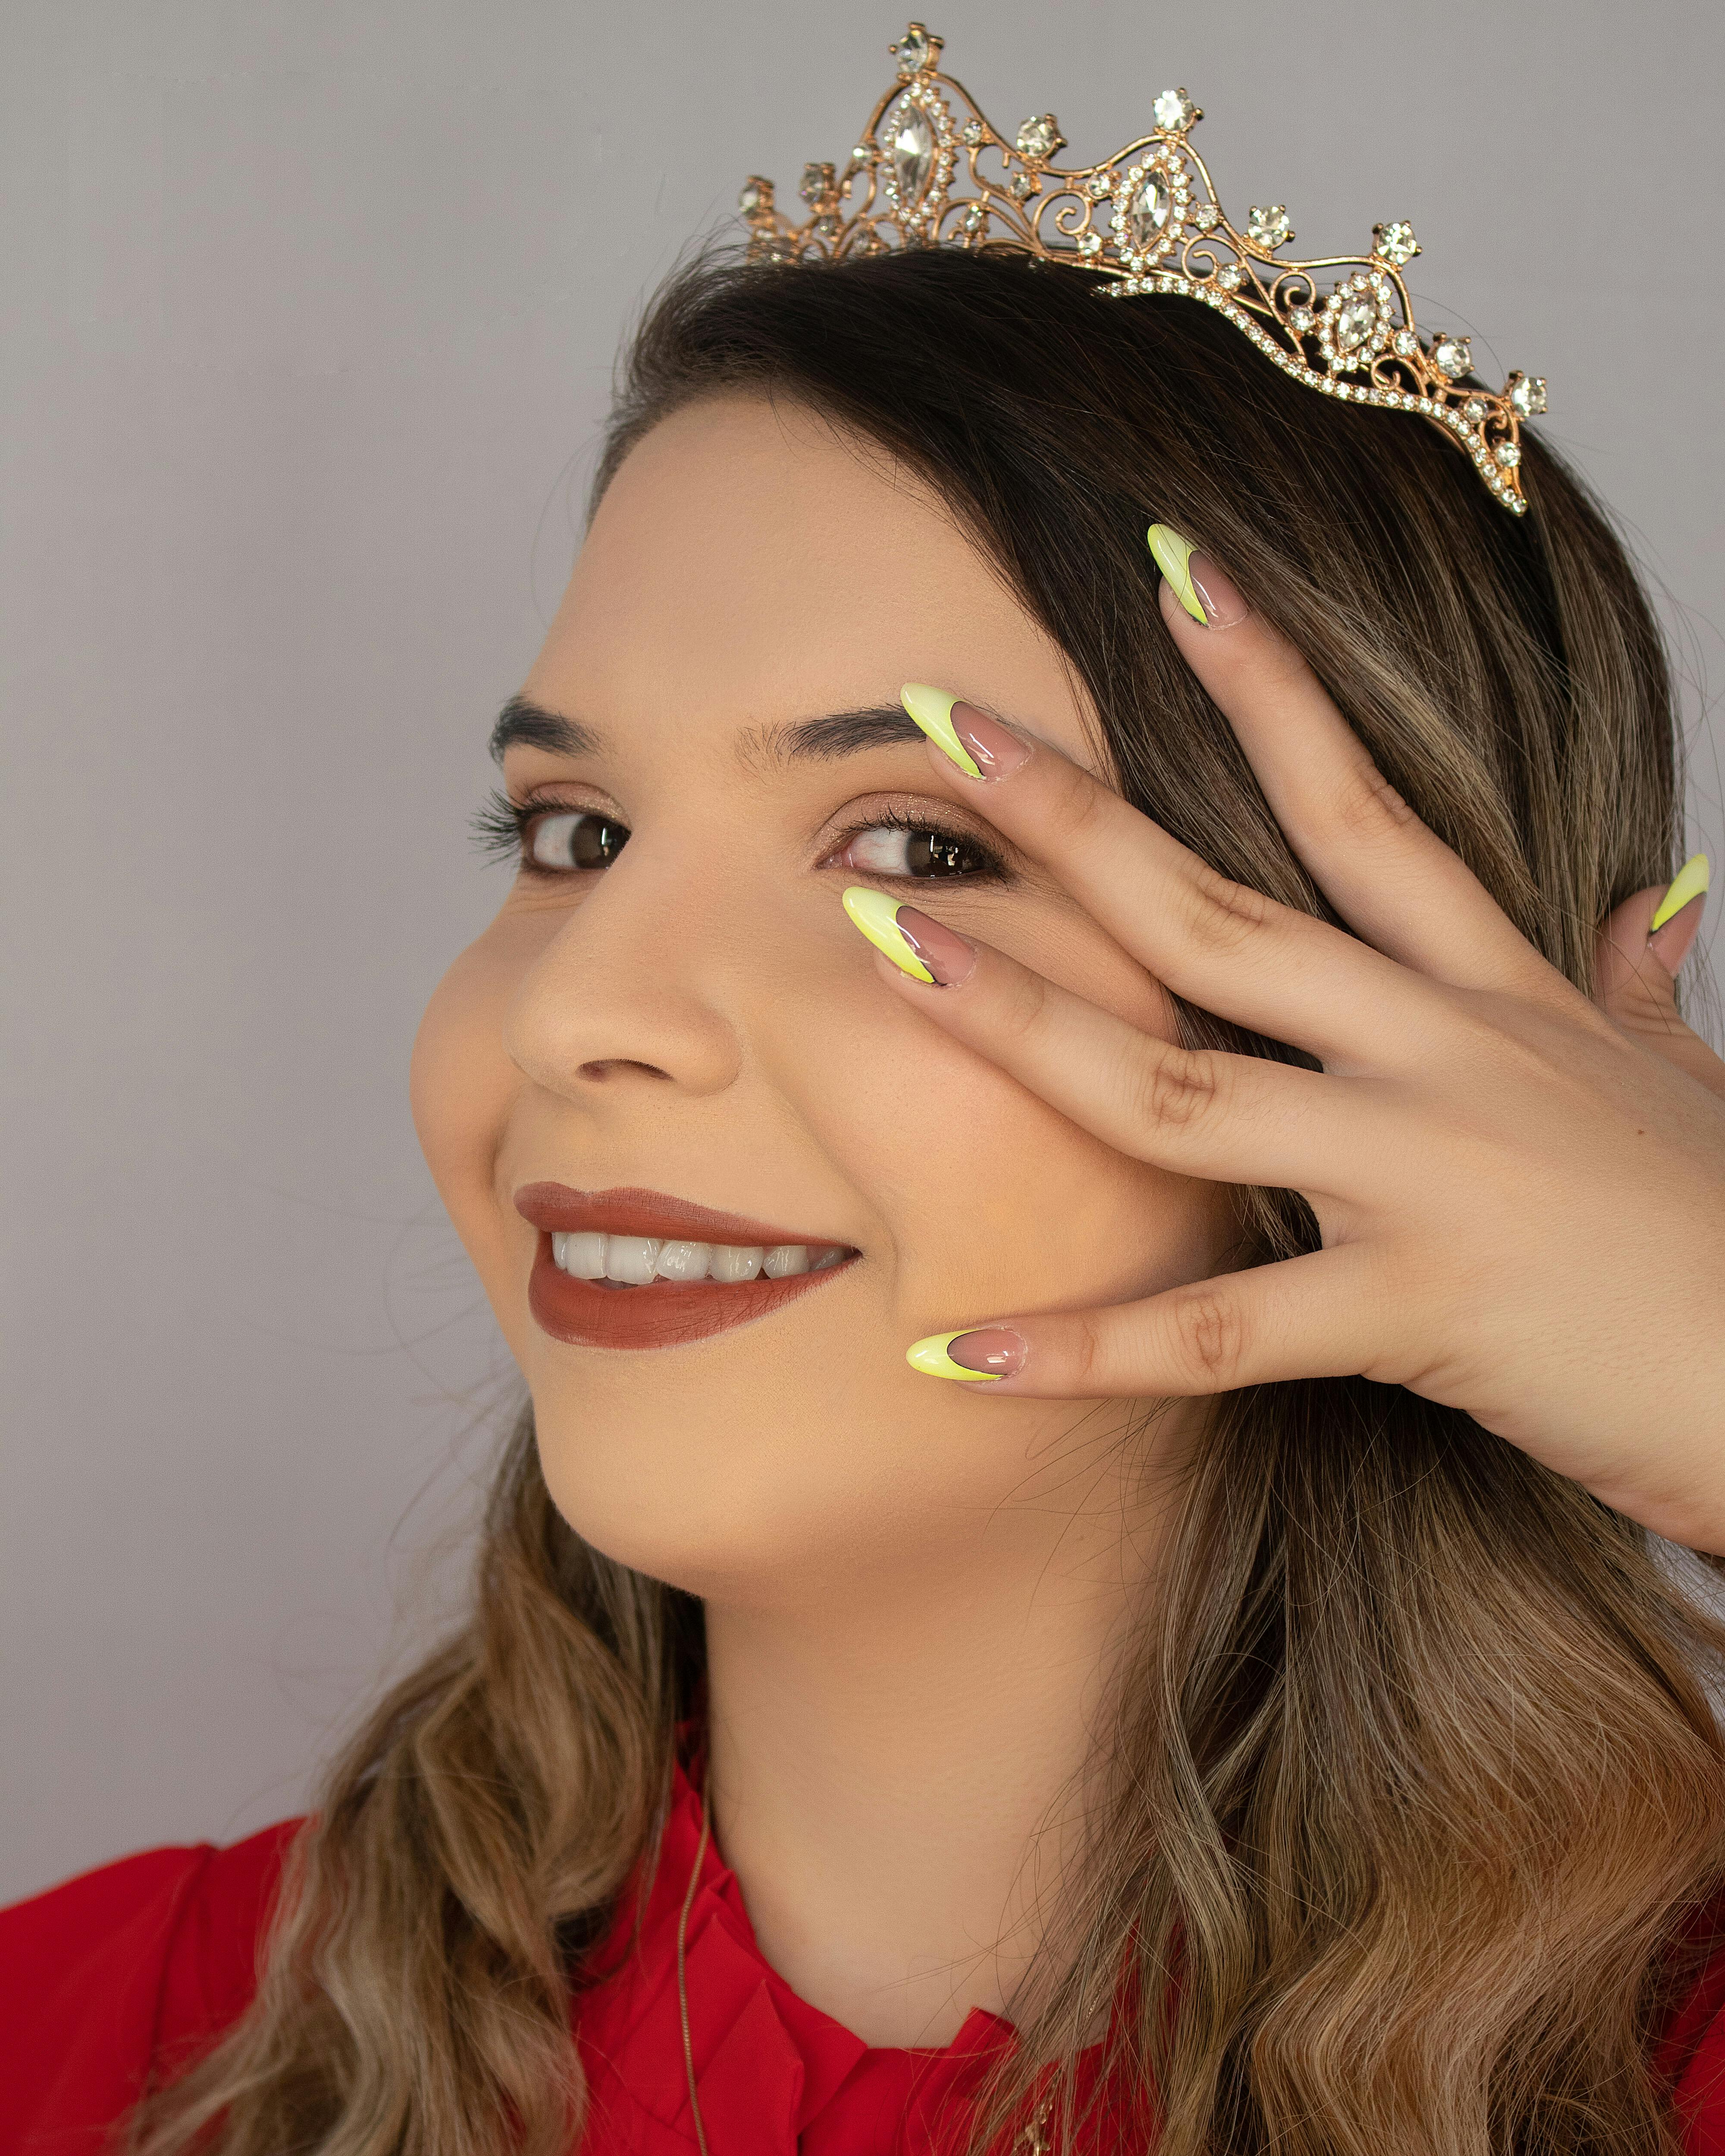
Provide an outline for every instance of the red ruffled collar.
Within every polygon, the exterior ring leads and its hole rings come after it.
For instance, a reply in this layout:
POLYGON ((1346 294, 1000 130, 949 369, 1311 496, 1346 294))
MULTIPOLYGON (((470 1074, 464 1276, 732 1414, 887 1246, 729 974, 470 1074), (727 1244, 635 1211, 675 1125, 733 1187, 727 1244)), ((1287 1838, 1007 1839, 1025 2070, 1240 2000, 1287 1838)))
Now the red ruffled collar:
MULTIPOLYGON (((766 1961, 756 1941, 737 1881, 710 1839, 690 1909, 685 1960, 691 2040, 701 2115, 714 2156, 747 2148, 752 2156, 880 2156, 886 2150, 940 2156, 964 2148, 974 2097, 989 2070, 1016 2042, 1011 2024, 982 2010, 973 2010, 952 2042, 942 2049, 875 2049, 798 1995, 766 1961)), ((598 2156, 627 2149, 653 2156, 694 2145, 675 1973, 676 1924, 700 1840, 701 1798, 679 1767, 659 1860, 644 1898, 628 1895, 597 1967, 607 1974, 578 2004, 577 2032, 588 2066, 593 2107, 585 2148, 598 2156)), ((1097 2145, 1122 2150, 1129 2143, 1111 2138, 1097 2145)))

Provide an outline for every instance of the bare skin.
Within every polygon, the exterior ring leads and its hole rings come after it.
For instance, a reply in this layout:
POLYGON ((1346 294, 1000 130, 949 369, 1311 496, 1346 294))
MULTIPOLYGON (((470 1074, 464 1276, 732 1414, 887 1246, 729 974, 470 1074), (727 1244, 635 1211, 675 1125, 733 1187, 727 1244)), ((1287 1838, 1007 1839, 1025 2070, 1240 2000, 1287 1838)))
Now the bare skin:
MULTIPOLYGON (((1259 625, 1208 631, 1166 608, 1172 633, 1235 723, 1293 841, 1375 950, 1306 966, 1298 1010, 1249 1005, 1251 936, 1202 936, 1207 887, 1160 833, 1106 792, 1085 704, 1056 651, 940 506, 870 450, 796 409, 729 397, 679 413, 633 451, 603 503, 525 695, 595 734, 579 754, 520 742, 505 764, 513 799, 616 819, 631 834, 613 866, 525 874, 432 999, 414 1055, 413 1106, 428 1160, 531 1390, 552 1495, 597 1548, 704 1598, 709 1630, 714 1825, 770 1961, 802 1994, 875 2045, 942 2044, 975 2006, 1014 2013, 1045 1897, 1070 1855, 1068 1818, 1114 1641, 1153 1585, 1172 1481, 1209 1391, 1247 1375, 1177 1359, 1165 1314, 1224 1264, 1229 1178, 1281 1180, 1246 1142, 1291 1152, 1314 1111, 1290 1093, 1240 1122, 1148 1115, 1121 1081, 1176 1054, 1164 983, 1365 1069, 1358 959, 1430 985, 1421 918, 1455 918, 1459 887, 1417 824, 1363 825, 1358 745, 1259 625), (536 1241, 512 1194, 539 1178, 590 1190, 639 1184, 847 1245, 858 1260, 773 1314, 689 1344, 630 1352, 568 1344, 536 1324, 526 1294, 536 1241), (828 714, 893 708, 906 680, 943 685, 1001 718, 1035 752, 1017 776, 981 786, 910 732, 824 757, 788 756, 783 728, 828 714), (928 911, 980 954, 960 989, 907 982, 854 933, 839 894, 860 883, 928 911), (1020 1373, 996 1384, 940 1383, 906 1366, 911 1340, 1004 1316, 1031 1348, 1020 1373), (879 873, 883 816, 948 834, 963 872, 916 879, 879 873), (1106 897, 1123 876, 1149 891, 1150 940, 1129 940, 1106 897), (1355 886, 1332 843, 1340 803, 1373 873, 1355 886)), ((1531 1053, 1501 1051, 1492 1139, 1460 1151, 1479 1188, 1420 1214, 1420 1189, 1314 1200, 1337 1245, 1292 1277, 1296 1323, 1250 1329, 1311 1369, 1432 1370, 1469 1265, 1470 1197, 1522 1237, 1497 1286, 1522 1301, 1443 1397, 1505 1408, 1497 1428, 1663 1530, 1725 1543, 1718 1424, 1556 1458, 1541 1435, 1564 1424, 1576 1340, 1608 1371, 1653 1353, 1717 1404, 1725 1286, 1704 1246, 1725 1176, 1725 1073, 1674 1015, 1671 930, 1648 944, 1649 891, 1607 923, 1609 1018, 1507 945, 1476 886, 1468 960, 1616 1074, 1576 1110, 1593 1150, 1565 1171, 1534 1142, 1552 1109, 1531 1053), (1696 1281, 1662 1303, 1602 1269, 1563 1358, 1531 1354, 1542 1276, 1572 1260, 1599 1146, 1634 1123, 1658 1172, 1609 1181, 1639 1279, 1667 1244, 1690 1250, 1696 1281), (1373 1335, 1359 1317, 1424 1235, 1426 1332, 1373 1335), (1306 1288, 1312 1265, 1364 1249, 1380 1270, 1306 1288), (1549 1232, 1513 1200, 1517 1177, 1543 1193, 1549 1232)), ((1383 1083, 1356 1089, 1370 1158, 1396 1155, 1394 1116, 1435 1112, 1383 1083)), ((1436 1049, 1484 1040, 1476 1009, 1430 993, 1421 1008, 1436 1049)))

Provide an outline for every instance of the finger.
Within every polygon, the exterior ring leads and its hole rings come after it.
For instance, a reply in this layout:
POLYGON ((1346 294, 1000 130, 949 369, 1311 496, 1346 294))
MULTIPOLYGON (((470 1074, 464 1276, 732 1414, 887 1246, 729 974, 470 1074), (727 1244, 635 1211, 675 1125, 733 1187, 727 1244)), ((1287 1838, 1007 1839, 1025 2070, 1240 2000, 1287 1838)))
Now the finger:
POLYGON ((1177 648, 1234 728, 1285 835, 1343 917, 1372 944, 1422 973, 1455 986, 1517 991, 1554 988, 1562 979, 1524 937, 1453 850, 1414 814, 1388 783, 1301 655, 1247 603, 1214 559, 1163 526, 1151 527, 1152 548, 1163 572, 1160 606, 1177 648))
POLYGON ((1725 1065, 1685 1023, 1676 1010, 1675 976, 1692 948, 1701 924, 1707 881, 1707 856, 1697 855, 1669 886, 1655 886, 1634 895, 1616 908, 1601 927, 1596 947, 1596 993, 1599 1002, 1614 1024, 1640 1045, 1693 1076, 1713 1091, 1725 1096, 1725 1065), (1662 920, 1658 931, 1649 932, 1655 919, 1662 920))
POLYGON ((1349 1245, 1183 1286, 1140 1301, 1091 1311, 1012 1317, 919 1340, 906 1353, 911 1366, 922 1373, 1032 1396, 1055 1399, 1159 1398, 1214 1394, 1253 1383, 1360 1373, 1384 1350, 1382 1301, 1377 1265, 1362 1245, 1349 1245))
POLYGON ((1217 1051, 1190 1051, 1157 1038, 999 952, 879 891, 859 886, 844 893, 848 915, 881 954, 881 973, 928 1018, 1117 1152, 1184 1174, 1329 1194, 1358 1194, 1363 1163, 1384 1152, 1381 1103, 1363 1081, 1337 1079, 1290 1065, 1217 1051))
POLYGON ((911 684, 901 693, 906 708, 926 733, 946 775, 985 795, 988 819, 1024 852, 1044 865, 1129 954, 1172 990, 1204 1009, 1348 1068, 1425 1059, 1445 1020, 1434 990, 1417 975, 1343 931, 1224 877, 1052 745, 1029 740, 949 693, 911 684))

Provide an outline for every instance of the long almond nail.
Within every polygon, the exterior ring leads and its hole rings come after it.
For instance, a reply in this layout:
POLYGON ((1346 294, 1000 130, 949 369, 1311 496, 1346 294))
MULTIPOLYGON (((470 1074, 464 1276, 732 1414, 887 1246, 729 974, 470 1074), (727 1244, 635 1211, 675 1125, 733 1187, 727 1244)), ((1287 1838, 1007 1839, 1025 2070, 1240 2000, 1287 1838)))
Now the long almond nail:
POLYGON ((901 904, 896 908, 895 925, 899 933, 926 967, 936 984, 947 988, 962 985, 975 970, 976 947, 952 928, 909 905, 901 904))
POLYGON ((1681 909, 1707 892, 1710 886, 1710 864, 1706 853, 1697 853, 1685 863, 1660 901, 1649 924, 1650 936, 1661 929, 1681 909))
POLYGON ((1173 527, 1158 524, 1151 526, 1147 535, 1149 547, 1160 570, 1183 608, 1201 624, 1212 629, 1228 629, 1245 619, 1250 609, 1240 592, 1214 560, 1173 527))
POLYGON ((1029 746, 998 721, 948 692, 916 683, 907 683, 900 691, 904 708, 927 737, 965 777, 978 780, 1000 780, 1017 771, 1031 756, 1029 746))
POLYGON ((1024 1363, 1028 1344, 1015 1330, 1003 1327, 990 1327, 927 1337, 914 1343, 906 1353, 906 1363, 922 1373, 956 1381, 976 1383, 994 1381, 1015 1374, 1024 1363))
POLYGON ((894 901, 886 895, 868 887, 849 887, 841 896, 848 916, 865 937, 906 973, 927 983, 945 987, 957 986, 968 978, 977 962, 975 947, 955 932, 911 906, 894 901))

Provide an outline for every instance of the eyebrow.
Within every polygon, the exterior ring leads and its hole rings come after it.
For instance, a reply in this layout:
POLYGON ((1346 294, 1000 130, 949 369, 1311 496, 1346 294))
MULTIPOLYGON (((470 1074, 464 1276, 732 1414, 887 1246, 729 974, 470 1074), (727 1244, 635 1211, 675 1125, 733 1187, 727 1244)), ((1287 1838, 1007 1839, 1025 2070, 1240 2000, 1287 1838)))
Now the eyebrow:
POLYGON ((513 746, 531 747, 571 757, 598 753, 603 738, 588 726, 553 711, 518 694, 506 701, 492 729, 488 746, 490 758, 501 766, 506 751, 513 746))
MULTIPOLYGON (((772 766, 806 760, 834 760, 871 747, 922 742, 923 734, 901 706, 896 705, 865 707, 747 730, 739 740, 739 752, 747 762, 772 766)), ((492 730, 489 746, 491 759, 500 763, 511 746, 531 747, 570 758, 601 753, 605 738, 596 730, 516 694, 506 701, 492 730)))

